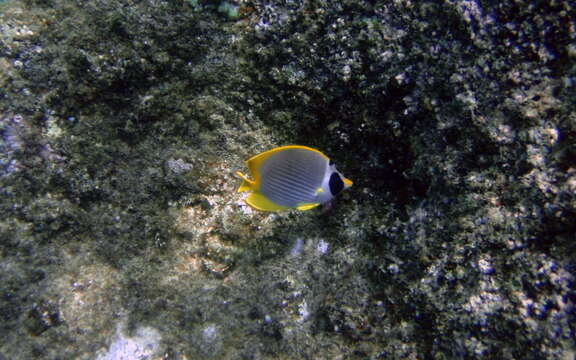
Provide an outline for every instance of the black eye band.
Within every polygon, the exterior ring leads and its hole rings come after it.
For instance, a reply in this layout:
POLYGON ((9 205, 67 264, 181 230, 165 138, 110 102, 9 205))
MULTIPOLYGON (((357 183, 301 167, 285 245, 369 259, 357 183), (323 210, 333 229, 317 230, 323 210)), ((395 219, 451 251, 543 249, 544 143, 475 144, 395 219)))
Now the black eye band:
POLYGON ((329 184, 330 191, 334 197, 336 195, 344 189, 344 183, 338 173, 334 172, 330 177, 329 184))

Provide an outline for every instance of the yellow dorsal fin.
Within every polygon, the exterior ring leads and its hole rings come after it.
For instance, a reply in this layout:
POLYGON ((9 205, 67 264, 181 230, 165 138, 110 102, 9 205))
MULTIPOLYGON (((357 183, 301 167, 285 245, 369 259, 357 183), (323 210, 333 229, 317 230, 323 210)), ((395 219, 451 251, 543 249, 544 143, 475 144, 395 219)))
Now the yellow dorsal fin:
POLYGON ((260 184, 260 178, 259 169, 263 162, 272 155, 279 152, 290 149, 302 149, 315 152, 320 155, 328 161, 330 159, 324 154, 318 150, 309 147, 298 145, 289 145, 275 148, 264 152, 254 156, 246 161, 246 164, 249 170, 251 176, 256 184, 260 184))
POLYGON ((238 176, 243 180, 237 191, 238 192, 252 191, 256 187, 256 183, 253 181, 247 178, 248 177, 241 172, 237 170, 236 175, 238 176))

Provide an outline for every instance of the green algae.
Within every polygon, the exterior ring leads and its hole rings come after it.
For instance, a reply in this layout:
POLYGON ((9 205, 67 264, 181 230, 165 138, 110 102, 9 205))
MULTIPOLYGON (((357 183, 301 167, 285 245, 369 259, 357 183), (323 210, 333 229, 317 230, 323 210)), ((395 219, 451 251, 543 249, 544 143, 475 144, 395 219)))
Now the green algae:
POLYGON ((541 2, 536 4, 447 3, 395 1, 386 3, 330 2, 245 3, 231 17, 217 8, 236 2, 103 1, 80 3, 53 0, 9 4, 2 13, 1 75, 2 194, 0 308, 1 354, 10 358, 91 358, 106 352, 122 322, 128 339, 143 327, 161 335, 161 344, 152 358, 487 358, 568 358, 574 354, 573 236, 575 223, 573 69, 568 3, 541 2), (250 212, 235 192, 238 181, 233 175, 248 157, 273 146, 294 143, 321 148, 355 183, 327 212, 268 214, 250 212))

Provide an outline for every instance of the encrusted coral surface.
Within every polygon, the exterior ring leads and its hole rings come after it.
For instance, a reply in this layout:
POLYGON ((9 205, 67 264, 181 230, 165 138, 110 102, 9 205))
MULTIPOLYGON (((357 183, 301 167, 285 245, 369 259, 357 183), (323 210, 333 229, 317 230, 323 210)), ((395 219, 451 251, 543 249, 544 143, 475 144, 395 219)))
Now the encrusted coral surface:
POLYGON ((15 359, 351 359, 422 359, 426 358, 571 359, 576 355, 575 332, 576 135, 576 35, 573 3, 566 1, 316 1, 249 1, 11 0, 0 5, 0 358, 15 359), (234 173, 253 154, 284 144, 301 144, 322 149, 355 184, 327 208, 304 212, 262 213, 244 205, 234 173))

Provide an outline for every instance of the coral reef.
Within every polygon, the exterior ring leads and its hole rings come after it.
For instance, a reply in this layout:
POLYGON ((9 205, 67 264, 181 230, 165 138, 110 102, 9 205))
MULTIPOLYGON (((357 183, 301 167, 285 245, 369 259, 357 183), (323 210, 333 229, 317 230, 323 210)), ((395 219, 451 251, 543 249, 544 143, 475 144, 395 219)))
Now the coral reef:
POLYGON ((103 358, 150 359, 416 359, 425 358, 572 359, 576 354, 575 330, 576 137, 575 83, 576 36, 573 3, 549 0, 496 3, 487 1, 321 1, 13 0, 0 3, 0 192, 0 358, 21 359, 103 358), (244 204, 233 173, 244 168, 244 160, 273 146, 298 143, 323 150, 355 184, 328 209, 274 214, 255 212, 244 204))

